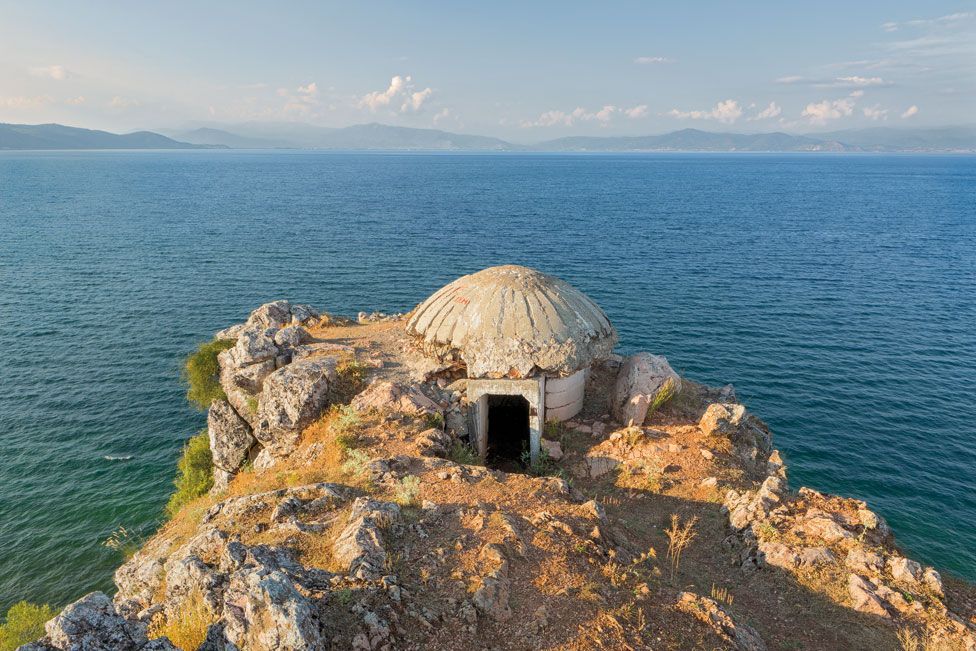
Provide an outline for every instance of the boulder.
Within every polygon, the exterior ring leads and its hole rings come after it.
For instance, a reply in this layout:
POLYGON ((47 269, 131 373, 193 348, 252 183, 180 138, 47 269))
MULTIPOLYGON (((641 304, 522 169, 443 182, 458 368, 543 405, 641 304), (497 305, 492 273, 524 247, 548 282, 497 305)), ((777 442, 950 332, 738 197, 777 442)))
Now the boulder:
POLYGON ((893 579, 898 582, 910 584, 918 583, 923 574, 922 566, 917 562, 907 558, 898 556, 891 556, 888 561, 888 567, 893 579))
POLYGON ((320 318, 320 313, 310 306, 305 304, 293 304, 290 309, 291 317, 291 323, 297 325, 302 325, 306 324, 312 320, 320 318))
POLYGON ((252 364, 268 360, 273 360, 279 353, 279 348, 274 344, 274 339, 277 329, 257 324, 248 326, 239 334, 236 345, 231 349, 236 367, 240 368, 252 364))
POLYGON ((146 629, 145 624, 126 620, 118 614, 110 598, 102 592, 93 592, 66 607, 61 613, 45 625, 47 636, 44 641, 49 646, 67 651, 135 651, 142 648, 147 642, 146 629))
POLYGON ((876 586, 872 581, 856 574, 850 574, 848 581, 848 588, 854 609, 860 612, 864 612, 886 618, 891 616, 886 609, 882 599, 878 596, 876 586))
POLYGON ((317 611, 309 600, 302 595, 283 571, 259 566, 255 568, 246 568, 232 574, 225 596, 223 619, 225 623, 224 636, 237 648, 252 651, 312 651, 329 647, 328 643, 322 634, 317 611))
POLYGON ((824 515, 819 515, 803 520, 794 527, 793 532, 801 538, 815 539, 822 540, 829 544, 832 544, 847 539, 851 539, 854 537, 852 533, 840 525, 834 520, 824 515))
POLYGON ((884 567, 884 563, 882 557, 876 553, 859 546, 850 549, 845 560, 845 565, 853 571, 863 574, 867 574, 880 573, 884 567))
POLYGON ((320 415, 329 402, 329 390, 336 378, 336 360, 332 358, 304 360, 287 365, 266 377, 259 402, 256 426, 253 433, 256 439, 262 443, 265 451, 274 457, 284 456, 293 451, 296 446, 302 430, 320 415))
POLYGON ((162 560, 148 555, 141 550, 120 566, 114 573, 114 580, 118 590, 115 596, 115 602, 118 606, 124 601, 135 600, 140 610, 148 606, 161 585, 164 573, 162 560))
POLYGON ((228 472, 234 472, 240 468, 246 460, 250 449, 255 443, 250 425, 231 406, 226 400, 216 400, 211 404, 208 414, 208 430, 213 462, 215 466, 228 472))
POLYGON ((292 325, 283 328, 277 331, 274 336, 274 343, 281 348, 294 348, 304 343, 309 340, 310 336, 306 329, 300 325, 292 325))
POLYGON ((547 454, 550 459, 557 461, 563 457, 563 453, 560 442, 543 439, 540 442, 542 450, 547 454))
POLYGON ((442 412, 440 406, 425 394, 416 386, 380 380, 374 380, 365 390, 353 398, 351 404, 357 411, 384 410, 396 411, 412 415, 435 414, 442 412))
POLYGON ((505 556, 504 549, 501 545, 490 543, 483 547, 480 554, 480 559, 488 568, 486 573, 480 579, 480 584, 472 597, 472 602, 479 611, 497 621, 503 622, 511 618, 513 613, 510 603, 510 593, 509 562, 505 556))
POLYGON ((217 332, 214 337, 216 340, 236 340, 240 334, 245 328, 246 324, 236 324, 227 328, 217 332))
POLYGON ((616 420, 628 426, 642 425, 650 407, 659 396, 663 398, 663 392, 671 391, 676 392, 680 390, 681 384, 680 376, 670 367, 665 357, 643 352, 626 358, 620 368, 611 397, 611 412, 616 420))
POLYGON ((248 326, 258 325, 267 328, 279 329, 290 323, 292 318, 291 307, 290 303, 285 300, 280 300, 267 303, 254 310, 250 315, 247 321, 248 326))
POLYGON ((379 501, 360 496, 354 503, 345 526, 333 543, 333 556, 351 574, 362 579, 376 579, 385 573, 386 550, 382 530, 400 518, 400 509, 396 504, 379 501))

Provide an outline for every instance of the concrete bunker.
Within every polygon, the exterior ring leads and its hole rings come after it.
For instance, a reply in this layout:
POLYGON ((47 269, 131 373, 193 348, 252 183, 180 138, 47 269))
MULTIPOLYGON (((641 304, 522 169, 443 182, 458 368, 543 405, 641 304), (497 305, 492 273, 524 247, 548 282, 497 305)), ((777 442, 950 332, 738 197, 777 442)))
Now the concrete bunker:
POLYGON ((507 265, 492 267, 458 279, 440 289, 414 310, 406 328, 423 354, 431 358, 445 375, 465 377, 464 389, 471 445, 486 459, 496 455, 511 459, 517 445, 527 444, 532 462, 538 459, 545 422, 568 420, 583 408, 588 370, 592 363, 611 355, 618 335, 603 311, 586 295, 560 279, 526 267, 507 265))

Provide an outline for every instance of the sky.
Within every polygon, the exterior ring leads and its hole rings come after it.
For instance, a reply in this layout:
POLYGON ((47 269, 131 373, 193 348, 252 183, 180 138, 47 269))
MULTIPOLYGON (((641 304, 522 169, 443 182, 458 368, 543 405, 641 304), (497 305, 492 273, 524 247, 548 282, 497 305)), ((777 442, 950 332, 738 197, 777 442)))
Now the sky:
POLYGON ((492 135, 523 143, 569 135, 647 135, 691 127, 712 131, 809 133, 870 126, 921 127, 976 124, 976 0, 912 2, 621 2, 279 2, 65 2, 0 0, 0 122, 36 124, 50 122, 121 132, 247 122, 300 122, 332 127, 371 122, 492 135))

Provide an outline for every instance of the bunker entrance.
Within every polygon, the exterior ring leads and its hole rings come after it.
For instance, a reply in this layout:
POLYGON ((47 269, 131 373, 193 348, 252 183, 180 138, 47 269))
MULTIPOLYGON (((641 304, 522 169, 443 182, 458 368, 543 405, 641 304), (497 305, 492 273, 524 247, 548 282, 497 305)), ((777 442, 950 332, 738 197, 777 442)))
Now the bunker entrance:
POLYGON ((523 453, 529 451, 530 439, 529 417, 530 413, 529 403, 524 397, 516 395, 488 395, 487 400, 487 463, 493 467, 508 470, 520 470, 523 453))

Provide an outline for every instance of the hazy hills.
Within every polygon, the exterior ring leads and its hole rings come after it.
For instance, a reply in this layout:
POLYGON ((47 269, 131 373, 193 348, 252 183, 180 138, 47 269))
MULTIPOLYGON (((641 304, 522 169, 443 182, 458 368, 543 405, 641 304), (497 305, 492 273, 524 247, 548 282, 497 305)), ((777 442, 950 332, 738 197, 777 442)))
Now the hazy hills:
POLYGON ((65 149, 184 149, 197 148, 198 145, 177 141, 154 132, 142 131, 121 135, 102 131, 63 126, 58 124, 27 125, 5 124, 0 123, 0 149, 18 150, 65 149))
POLYGON ((34 125, 0 124, 0 149, 177 149, 200 148, 275 149, 495 151, 587 152, 692 151, 730 152, 846 152, 869 151, 976 151, 976 127, 952 127, 919 129, 869 128, 800 135, 779 132, 748 134, 707 132, 695 129, 686 129, 652 136, 577 136, 560 138, 527 145, 508 142, 494 137, 455 133, 434 129, 409 128, 372 123, 341 128, 330 128, 298 123, 251 123, 230 125, 203 124, 184 130, 141 131, 122 135, 54 124, 34 125))

